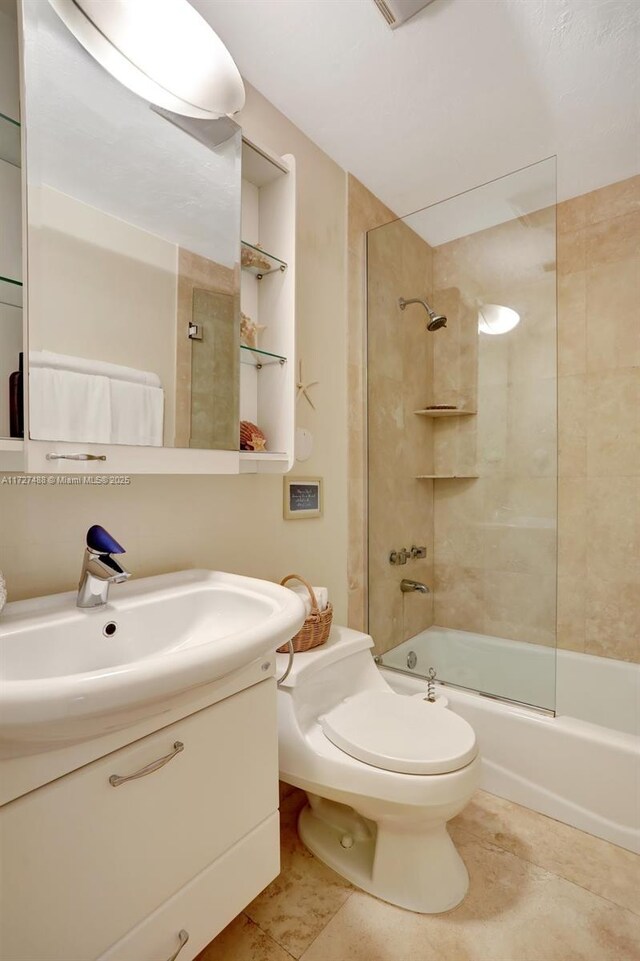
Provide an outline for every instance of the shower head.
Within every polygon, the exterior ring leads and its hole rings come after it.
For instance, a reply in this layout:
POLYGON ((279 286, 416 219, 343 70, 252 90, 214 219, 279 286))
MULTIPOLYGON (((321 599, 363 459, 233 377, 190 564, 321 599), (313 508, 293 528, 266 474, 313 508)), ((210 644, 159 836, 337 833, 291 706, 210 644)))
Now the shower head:
POLYGON ((434 315, 431 319, 426 328, 430 331, 434 331, 447 326, 447 320, 446 316, 442 315, 434 315))
POLYGON ((447 322, 446 316, 436 314, 426 301, 418 298, 408 299, 401 297, 398 302, 400 309, 403 310, 410 304, 420 304, 427 312, 429 319, 427 326, 427 331, 434 331, 446 326, 447 322))

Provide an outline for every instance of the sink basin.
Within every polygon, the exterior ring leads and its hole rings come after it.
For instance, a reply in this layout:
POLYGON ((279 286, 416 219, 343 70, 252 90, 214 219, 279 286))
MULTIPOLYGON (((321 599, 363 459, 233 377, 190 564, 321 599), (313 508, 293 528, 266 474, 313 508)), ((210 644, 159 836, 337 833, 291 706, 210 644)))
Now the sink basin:
POLYGON ((269 582, 220 572, 186 571, 135 580, 111 588, 109 603, 101 608, 78 610, 75 592, 8 603, 0 619, 0 757, 53 749, 124 727, 133 720, 165 710, 168 701, 188 690, 217 680, 273 651, 297 632, 306 616, 302 600, 290 590, 269 582))

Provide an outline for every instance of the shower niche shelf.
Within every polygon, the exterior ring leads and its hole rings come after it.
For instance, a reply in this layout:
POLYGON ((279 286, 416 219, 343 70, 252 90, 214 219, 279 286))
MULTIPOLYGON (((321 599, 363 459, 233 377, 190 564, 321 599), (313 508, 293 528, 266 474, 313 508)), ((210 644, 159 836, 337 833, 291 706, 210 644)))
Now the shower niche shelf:
POLYGON ((424 475, 417 475, 416 479, 420 480, 425 479, 435 480, 444 479, 479 479, 479 474, 426 474, 424 475))
POLYGON ((439 407, 435 406, 422 409, 412 412, 416 415, 434 418, 462 416, 468 416, 477 414, 476 410, 448 407, 439 407))

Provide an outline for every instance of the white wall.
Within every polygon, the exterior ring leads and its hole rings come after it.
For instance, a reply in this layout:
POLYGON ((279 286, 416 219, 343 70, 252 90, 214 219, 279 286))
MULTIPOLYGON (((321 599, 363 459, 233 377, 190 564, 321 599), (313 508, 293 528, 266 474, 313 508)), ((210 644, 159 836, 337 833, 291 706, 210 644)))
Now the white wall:
POLYGON ((247 87, 247 104, 240 118, 248 137, 280 154, 291 153, 296 157, 298 186, 297 305, 299 355, 303 358, 306 378, 321 381, 315 393, 316 412, 306 405, 298 407, 299 423, 312 431, 316 444, 310 461, 293 468, 296 474, 325 477, 325 512, 320 519, 288 521, 282 519, 282 477, 255 474, 232 477, 134 477, 129 487, 96 488, 0 486, 0 568, 4 569, 11 599, 76 587, 86 528, 93 523, 103 523, 128 549, 127 564, 137 577, 197 565, 277 579, 294 571, 329 587, 338 622, 346 620, 347 577, 346 356, 346 177, 343 171, 256 91, 247 87))

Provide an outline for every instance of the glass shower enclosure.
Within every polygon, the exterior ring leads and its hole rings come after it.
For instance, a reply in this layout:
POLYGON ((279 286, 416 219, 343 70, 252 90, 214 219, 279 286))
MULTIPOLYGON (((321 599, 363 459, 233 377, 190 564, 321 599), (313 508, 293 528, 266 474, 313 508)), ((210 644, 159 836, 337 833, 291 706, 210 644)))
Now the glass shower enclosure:
POLYGON ((441 682, 551 712, 555 710, 557 530, 556 163, 553 157, 369 231, 367 236, 368 530, 368 582, 369 628, 384 666, 427 678, 432 668, 441 682))

